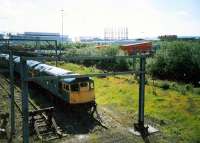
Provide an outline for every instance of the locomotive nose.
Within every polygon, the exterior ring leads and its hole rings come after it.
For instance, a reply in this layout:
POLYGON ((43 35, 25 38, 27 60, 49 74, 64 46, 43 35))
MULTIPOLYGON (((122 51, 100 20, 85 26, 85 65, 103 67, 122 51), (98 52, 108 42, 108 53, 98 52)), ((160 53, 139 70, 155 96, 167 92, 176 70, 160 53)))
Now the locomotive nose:
POLYGON ((93 88, 92 90, 87 91, 75 92, 71 92, 70 95, 69 100, 70 98, 70 104, 74 104, 85 103, 91 102, 95 100, 95 96, 93 88))

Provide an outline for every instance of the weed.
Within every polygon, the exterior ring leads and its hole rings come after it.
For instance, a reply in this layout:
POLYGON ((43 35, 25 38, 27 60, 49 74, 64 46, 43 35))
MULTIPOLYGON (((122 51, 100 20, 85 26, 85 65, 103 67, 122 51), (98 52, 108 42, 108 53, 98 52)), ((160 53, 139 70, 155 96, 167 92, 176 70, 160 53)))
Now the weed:
POLYGON ((199 95, 200 95, 200 88, 194 88, 193 91, 195 93, 199 95))
POLYGON ((165 82, 164 82, 160 85, 160 89, 161 88, 164 90, 168 90, 170 87, 169 83, 165 82))
MULTIPOLYGON (((195 142, 199 140, 199 132, 200 128, 199 124, 200 104, 200 96, 193 96, 194 93, 200 95, 200 88, 192 88, 191 85, 181 85, 177 83, 171 83, 168 81, 156 81, 153 87, 149 80, 149 82, 145 89, 145 114, 150 116, 144 118, 147 120, 153 117, 160 120, 159 124, 163 126, 159 130, 165 134, 166 134, 165 142, 184 142, 182 143, 191 142, 195 142), (155 85, 156 89, 156 97, 152 93, 152 89, 155 85), (184 93, 187 96, 179 96, 184 93), (187 110, 189 109, 195 109, 193 110, 187 110)), ((98 105, 103 106, 113 107, 117 113, 125 112, 134 114, 138 109, 138 82, 131 82, 126 78, 122 78, 108 77, 106 78, 93 78, 95 82, 95 89, 96 101, 98 105)), ((73 64, 65 64, 60 67, 62 67, 74 71, 78 73, 91 73, 90 68, 84 68, 80 66, 73 64)), ((93 73, 97 73, 101 71, 93 67, 92 69, 93 73)), ((96 138, 95 135, 91 140, 95 142, 96 138)), ((127 119, 131 119, 128 118, 129 114, 127 114, 127 119)))
POLYGON ((193 91, 193 86, 191 84, 187 84, 186 86, 185 84, 185 89, 188 91, 193 91))

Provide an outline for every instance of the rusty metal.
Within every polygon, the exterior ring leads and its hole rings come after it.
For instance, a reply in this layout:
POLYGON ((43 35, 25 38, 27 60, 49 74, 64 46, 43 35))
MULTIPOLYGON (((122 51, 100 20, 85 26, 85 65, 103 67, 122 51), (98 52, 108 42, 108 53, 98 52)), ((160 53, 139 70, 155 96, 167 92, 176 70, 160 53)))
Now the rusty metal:
POLYGON ((62 136, 62 134, 57 125, 53 116, 54 108, 55 107, 48 107, 50 108, 45 108, 29 112, 29 126, 31 133, 36 133, 39 139, 40 139, 44 141, 48 141, 54 139, 61 138, 62 136), (51 138, 46 137, 48 134, 48 137, 50 134, 51 138), (45 117, 44 115, 45 113, 45 117))

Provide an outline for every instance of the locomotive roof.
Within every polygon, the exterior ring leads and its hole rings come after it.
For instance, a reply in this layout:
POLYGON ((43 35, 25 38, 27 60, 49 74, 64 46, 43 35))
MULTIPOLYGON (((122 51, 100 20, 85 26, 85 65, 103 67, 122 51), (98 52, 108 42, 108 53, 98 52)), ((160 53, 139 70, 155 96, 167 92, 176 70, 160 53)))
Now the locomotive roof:
POLYGON ((74 73, 71 71, 66 70, 56 67, 45 64, 40 64, 36 66, 35 69, 41 71, 39 72, 44 72, 50 75, 59 76, 63 76, 74 73))
POLYGON ((33 69, 38 70, 41 72, 48 68, 49 66, 45 64, 40 64, 38 65, 33 69))
POLYGON ((16 57, 14 60, 15 63, 19 63, 20 61, 20 57, 16 57))
MULTIPOLYGON (((41 71, 39 72, 44 72, 49 75, 58 76, 67 76, 76 75, 80 75, 75 73, 74 73, 71 71, 56 67, 45 64, 40 64, 36 66, 35 69, 41 71)), ((74 82, 78 80, 79 81, 89 80, 91 78, 87 77, 89 78, 67 78, 67 77, 61 80, 67 83, 71 83, 74 82)))
POLYGON ((71 71, 66 70, 56 67, 51 66, 49 69, 45 70, 46 72, 52 75, 59 76, 64 76, 69 74, 73 74, 73 72, 71 71))
MULTIPOLYGON (((88 81, 92 79, 89 77, 82 77, 80 78, 64 78, 63 81, 67 83, 78 82, 88 81)), ((76 75, 78 74, 74 74, 72 75, 76 75)))
MULTIPOLYGON (((79 75, 79 74, 74 73, 71 71, 60 68, 45 64, 42 64, 41 62, 33 60, 27 60, 27 66, 30 67, 34 67, 34 69, 39 71, 42 72, 46 73, 47 75, 60 76, 64 76, 79 75)), ((87 81, 92 79, 90 77, 76 78, 67 78, 67 77, 61 80, 67 83, 77 82, 82 81, 87 81)), ((15 63, 19 63, 20 61, 20 57, 18 56, 13 56, 14 61, 15 63)), ((0 54, 0 57, 4 57, 7 60, 9 60, 9 55, 7 54, 0 54)))
POLYGON ((29 60, 27 62, 28 67, 32 67, 40 63, 39 61, 29 60))
POLYGON ((7 54, 0 54, 0 57, 6 57, 7 54))
POLYGON ((9 54, 5 55, 5 59, 8 60, 9 60, 9 55, 7 55, 9 54))
MULTIPOLYGON (((9 60, 9 55, 7 54, 0 54, 0 57, 5 58, 7 60, 9 60)), ((14 56, 13 54, 13 59, 15 62, 17 58, 20 58, 18 56, 14 56)))

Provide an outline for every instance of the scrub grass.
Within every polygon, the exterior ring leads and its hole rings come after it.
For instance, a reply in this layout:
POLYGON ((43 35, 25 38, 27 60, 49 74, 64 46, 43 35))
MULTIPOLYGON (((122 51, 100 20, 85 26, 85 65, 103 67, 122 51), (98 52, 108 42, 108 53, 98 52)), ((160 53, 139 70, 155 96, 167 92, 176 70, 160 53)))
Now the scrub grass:
MULTIPOLYGON (((163 135, 163 139, 159 142, 184 142, 186 143, 190 142, 195 143, 200 143, 200 97, 198 93, 191 90, 186 90, 185 92, 181 92, 181 90, 175 90, 172 88, 166 89, 158 86, 154 87, 150 84, 147 84, 145 91, 145 120, 150 120, 158 125, 160 130, 163 135), (154 94, 153 89, 156 90, 156 94, 154 94)), ((138 85, 133 76, 114 76, 116 77, 97 78, 93 78, 95 82, 95 87, 96 101, 99 106, 108 107, 117 114, 124 113, 123 121, 132 124, 132 118, 136 117, 138 109, 138 85)), ((86 67, 79 65, 68 63, 63 63, 58 66, 65 69, 74 71, 74 72, 82 74, 87 73, 98 73, 102 72, 94 67, 86 67)), ((172 83, 175 84, 178 86, 178 83, 172 83)))

